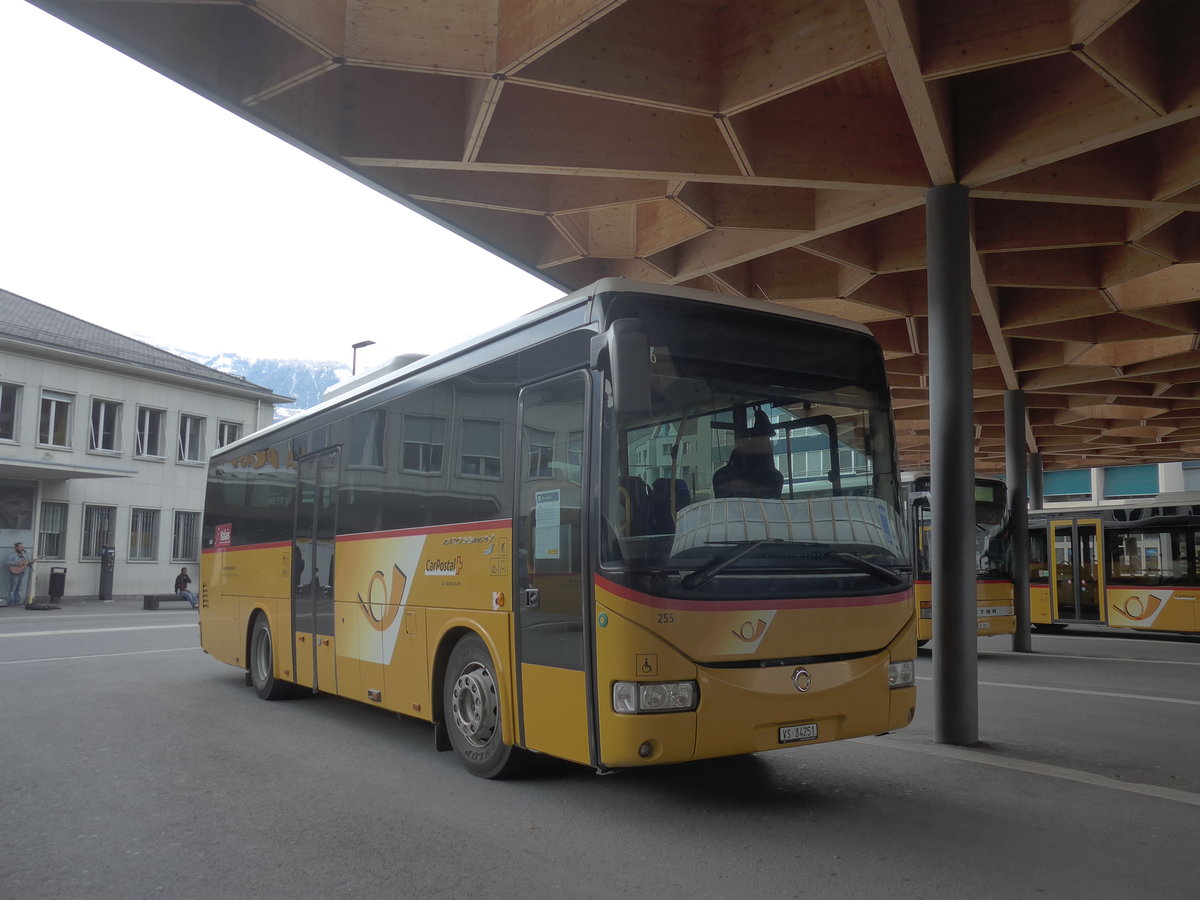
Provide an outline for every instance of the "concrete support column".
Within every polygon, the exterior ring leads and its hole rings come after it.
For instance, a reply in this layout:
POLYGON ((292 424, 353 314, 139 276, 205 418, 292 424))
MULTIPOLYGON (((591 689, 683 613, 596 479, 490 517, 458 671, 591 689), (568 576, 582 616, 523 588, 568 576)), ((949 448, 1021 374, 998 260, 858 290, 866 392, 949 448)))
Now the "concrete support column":
POLYGON ((978 743, 978 705, 977 622, 975 593, 974 498, 973 347, 969 246, 969 190, 961 185, 936 186, 926 193, 931 443, 931 525, 935 741, 966 746, 978 743))
POLYGON ((1029 469, 1029 493, 1031 509, 1043 509, 1045 505, 1044 494, 1044 474, 1041 454, 1035 453, 1028 456, 1029 469))
POLYGON ((1031 652, 1031 631, 1029 585, 1028 507, 1026 496, 1027 479, 1025 445, 1025 405, 1023 392, 1019 390, 1005 391, 1005 422, 1006 476, 1009 508, 1011 513, 1012 555, 1012 571, 1016 620, 1016 630, 1011 641, 1014 652, 1031 652))

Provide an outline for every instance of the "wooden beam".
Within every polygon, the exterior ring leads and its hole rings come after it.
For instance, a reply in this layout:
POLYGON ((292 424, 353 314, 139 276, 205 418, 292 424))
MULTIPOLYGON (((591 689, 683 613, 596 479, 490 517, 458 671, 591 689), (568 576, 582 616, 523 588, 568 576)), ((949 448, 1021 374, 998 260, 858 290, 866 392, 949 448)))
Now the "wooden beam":
POLYGON ((867 7, 910 121, 932 184, 937 186, 956 182, 950 90, 946 83, 928 83, 922 75, 920 56, 924 36, 914 18, 914 4, 905 0, 868 0, 867 7))
POLYGON ((1063 251, 1038 251, 986 254, 982 260, 988 283, 994 286, 1077 289, 1101 288, 1100 266, 1094 248, 1080 248, 1063 251))
POLYGON ((719 110, 719 67, 715 63, 719 39, 714 11, 703 6, 670 0, 661 0, 654 15, 647 15, 643 5, 635 3, 613 7, 606 15, 590 18, 587 26, 574 32, 568 41, 559 42, 519 68, 510 67, 508 74, 513 81, 589 96, 622 99, 642 105, 711 114, 719 110))
POLYGON ((821 89, 825 86, 791 94, 763 107, 749 111, 753 170, 761 177, 794 177, 804 172, 805 177, 839 181, 856 181, 863 186, 894 187, 898 186, 927 187, 929 176, 905 109, 897 96, 854 96, 821 89), (889 148, 885 155, 875 150, 882 146, 889 148))
POLYGON ((252 7, 254 13, 273 23, 278 28, 322 54, 331 57, 346 57, 345 45, 348 6, 360 4, 360 0, 333 0, 329 2, 300 4, 286 0, 258 0, 252 7))
POLYGON ((1033 288, 1003 288, 998 291, 999 319, 1004 328, 1017 328, 1073 320, 1110 313, 1113 309, 1112 303, 1099 291, 1060 290, 1033 288))
POLYGON ((740 174, 711 118, 535 89, 513 83, 505 89, 478 157, 480 162, 511 163, 534 167, 533 171, 561 168, 565 171, 637 172, 660 177, 668 173, 740 174))
POLYGON ((976 199, 974 203, 974 232, 980 252, 1054 249, 1121 244, 1126 240, 1127 231, 1125 210, 1114 207, 1073 206, 1065 204, 1034 204, 1020 202, 976 199))
POLYGON ((987 72, 969 76, 970 83, 963 86, 973 101, 962 109, 958 126, 962 181, 970 186, 983 185, 1002 178, 1200 116, 1200 107, 1180 109, 1164 116, 1154 116, 1141 104, 1135 103, 1070 56, 1037 60, 1003 73, 987 72), (1052 92, 1045 89, 1047 84, 1056 85, 1052 92))
POLYGON ((983 69, 988 69, 1064 52, 1070 44, 1069 3, 1040 0, 1009 0, 1003 3, 992 3, 979 0, 924 0, 920 5, 922 67, 926 78, 942 78, 983 69))
POLYGON ((1117 22, 1087 43, 1074 45, 1078 57, 1128 98, 1143 105, 1155 115, 1163 115, 1169 110, 1163 82, 1162 61, 1159 51, 1160 38, 1147 10, 1147 3, 1133 8, 1117 22))
POLYGON ((1200 300, 1200 264, 1192 263, 1172 266, 1110 288, 1108 292, 1119 309, 1132 310, 1200 300))
MULTIPOLYGON (((481 0, 495 9, 496 23, 496 61, 492 71, 507 73, 518 69, 565 42, 591 24, 622 5, 626 0, 489 0, 481 0)), ((421 6, 444 6, 453 12, 454 3, 422 3, 421 6)))
POLYGON ((864 5, 838 0, 760 0, 754 3, 726 3, 721 6, 717 26, 720 42, 714 67, 720 74, 720 112, 731 115, 756 107, 882 57, 882 49, 864 5))
POLYGON ((345 59, 356 64, 404 69, 411 71, 490 76, 497 72, 495 0, 457 0, 453 3, 412 3, 405 0, 345 0, 345 59))
POLYGON ((464 149, 463 158, 465 162, 472 162, 477 158, 502 89, 504 83, 497 79, 473 79, 468 82, 466 101, 464 149))

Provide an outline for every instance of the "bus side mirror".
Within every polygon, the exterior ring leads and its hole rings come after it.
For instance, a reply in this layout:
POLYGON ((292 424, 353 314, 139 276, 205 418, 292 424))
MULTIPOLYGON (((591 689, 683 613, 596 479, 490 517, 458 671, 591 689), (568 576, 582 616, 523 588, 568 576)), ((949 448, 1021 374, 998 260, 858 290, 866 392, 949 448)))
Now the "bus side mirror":
POLYGON ((644 414, 650 411, 650 356, 649 343, 642 323, 635 319, 620 319, 613 322, 607 332, 594 338, 592 344, 593 365, 598 364, 602 355, 607 355, 609 376, 612 383, 614 403, 617 411, 628 414, 644 414))

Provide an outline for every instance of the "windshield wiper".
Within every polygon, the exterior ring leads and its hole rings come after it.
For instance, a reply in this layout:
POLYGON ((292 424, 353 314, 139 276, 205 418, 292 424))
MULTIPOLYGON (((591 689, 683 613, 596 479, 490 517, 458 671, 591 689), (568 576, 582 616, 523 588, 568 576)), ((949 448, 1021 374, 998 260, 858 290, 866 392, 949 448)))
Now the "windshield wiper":
POLYGON ((681 583, 684 588, 689 589, 705 584, 722 571, 749 553, 763 545, 784 545, 809 549, 829 550, 829 546, 824 544, 785 540, 776 538, 754 540, 737 544, 721 555, 716 557, 682 578, 681 583))
POLYGON ((889 568, 853 553, 834 550, 831 545, 815 542, 791 541, 783 539, 759 539, 738 544, 683 577, 680 584, 686 589, 693 589, 704 584, 749 553, 764 545, 788 546, 818 551, 832 560, 844 563, 860 571, 877 576, 892 585, 899 586, 907 581, 905 573, 911 571, 911 566, 898 560, 894 568, 889 568))
POLYGON ((904 584, 907 580, 904 573, 911 571, 911 566, 906 563, 897 563, 894 568, 887 568, 859 555, 847 552, 834 552, 830 554, 831 558, 847 563, 856 568, 869 574, 873 574, 896 586, 904 584))

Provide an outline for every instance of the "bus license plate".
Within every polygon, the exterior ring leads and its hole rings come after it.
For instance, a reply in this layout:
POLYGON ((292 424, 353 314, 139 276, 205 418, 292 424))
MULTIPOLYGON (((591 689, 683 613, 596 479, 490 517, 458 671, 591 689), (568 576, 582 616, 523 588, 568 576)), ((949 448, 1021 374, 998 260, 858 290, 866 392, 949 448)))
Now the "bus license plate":
POLYGON ((817 723, 809 723, 800 725, 784 726, 779 728, 779 740, 780 744, 812 740, 817 738, 817 723))

